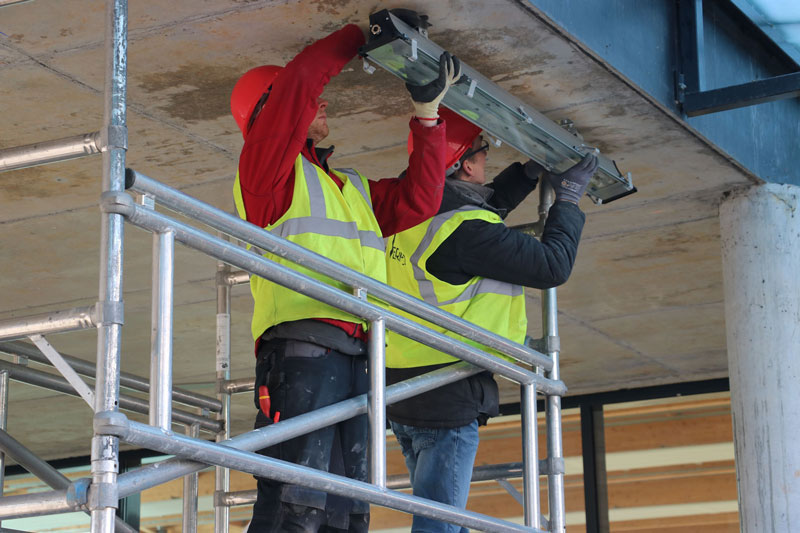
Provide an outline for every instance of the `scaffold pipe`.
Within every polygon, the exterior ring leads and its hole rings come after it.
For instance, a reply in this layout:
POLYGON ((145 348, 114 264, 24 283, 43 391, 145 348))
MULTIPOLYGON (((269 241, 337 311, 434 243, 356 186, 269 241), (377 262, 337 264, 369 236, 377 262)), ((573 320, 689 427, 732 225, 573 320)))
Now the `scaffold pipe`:
MULTIPOLYGON (((103 195, 100 206, 106 211, 125 215, 131 224, 155 232, 174 230, 176 240, 188 246, 225 262, 355 315, 371 320, 384 318, 387 328, 406 337, 479 366, 496 374, 521 384, 536 383, 538 390, 545 394, 563 395, 567 390, 563 382, 550 380, 533 372, 443 334, 422 326, 414 321, 391 312, 370 302, 363 301, 334 287, 279 264, 157 212, 135 204, 129 194, 108 192, 103 195)), ((515 348, 524 349, 521 345, 511 343, 515 348)), ((436 313, 440 313, 439 309, 433 308, 436 313)), ((457 319, 465 324, 470 323, 457 319)))
POLYGON ((73 331, 95 327, 97 323, 96 318, 96 307, 94 306, 80 307, 66 310, 40 314, 0 321, 0 340, 6 341, 25 338, 34 334, 48 335, 54 333, 73 331))
POLYGON ((159 204, 269 252, 277 254, 305 267, 347 284, 354 288, 362 288, 372 295, 394 306, 477 342, 506 354, 519 360, 548 370, 552 369, 552 361, 545 355, 500 336, 426 303, 404 292, 381 283, 370 277, 352 270, 321 255, 272 234, 260 228, 131 169, 126 169, 126 187, 138 192, 153 195, 159 204))
MULTIPOLYGON (((239 435, 221 443, 227 446, 243 450, 255 451, 339 422, 367 412, 367 394, 359 396, 297 416, 263 428, 239 435)), ((119 475, 119 497, 122 498, 183 476, 207 468, 206 464, 178 458, 173 458, 168 460, 144 466, 136 470, 119 475)), ((392 404, 481 372, 481 369, 462 362, 387 387, 385 392, 386 404, 392 404)))
POLYGON ((544 533, 540 529, 527 527, 419 497, 393 491, 364 482, 263 456, 256 453, 219 445, 177 434, 166 435, 157 428, 128 420, 120 412, 106 412, 95 415, 95 432, 102 434, 114 435, 126 442, 168 453, 191 458, 205 463, 223 466, 285 483, 296 484, 349 498, 357 499, 413 514, 422 516, 488 532, 501 533, 515 532, 524 533, 544 533))
POLYGON ((0 519, 15 518, 21 518, 80 511, 86 502, 86 493, 83 494, 83 499, 76 499, 71 490, 65 489, 38 493, 9 496, 0 498, 0 519))
MULTIPOLYGON (((57 490, 66 490, 71 486, 71 481, 48 463, 36 455, 5 431, 0 431, 0 448, 2 449, 19 464, 50 487, 57 490)), ((122 520, 118 516, 115 520, 115 529, 116 533, 135 533, 136 530, 122 520)), ((9 530, 3 528, 4 533, 9 530)))
POLYGON ((51 163, 97 154, 101 152, 101 132, 93 132, 64 138, 0 150, 0 172, 14 170, 51 163))
MULTIPOLYGON (((11 379, 74 396, 79 396, 72 386, 64 379, 58 376, 4 361, 0 361, 0 370, 7 370, 11 379)), ((173 414, 173 421, 185 424, 199 424, 201 428, 213 432, 219 431, 224 426, 222 422, 190 413, 185 411, 175 410, 173 414)), ((120 395, 119 407, 126 410, 146 415, 150 409, 147 401, 130 396, 120 395)))
MULTIPOLYGON (((214 412, 220 412, 222 408, 221 402, 216 399, 179 388, 173 386, 172 401, 204 409, 214 412)), ((0 342, 0 352, 22 356, 42 364, 52 366, 48 359, 36 348, 25 342, 17 341, 0 342)), ((120 385, 133 390, 148 393, 150 388, 149 381, 145 378, 121 371, 120 380, 120 385)), ((76 357, 62 354, 62 356, 79 374, 90 377, 95 377, 95 364, 76 357)))

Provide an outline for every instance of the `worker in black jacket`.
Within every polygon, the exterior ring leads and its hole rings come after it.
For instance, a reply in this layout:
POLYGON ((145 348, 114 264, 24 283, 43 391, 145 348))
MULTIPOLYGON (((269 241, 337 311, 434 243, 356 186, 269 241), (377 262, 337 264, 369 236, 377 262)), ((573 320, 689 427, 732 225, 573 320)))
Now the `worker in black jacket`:
MULTIPOLYGON (((441 207, 436 217, 390 238, 387 248, 388 281, 391 285, 507 338, 523 343, 527 329, 523 286, 544 289, 565 283, 572 269, 585 217, 577 205, 599 163, 593 153, 560 175, 547 174, 537 162, 514 163, 499 174, 490 185, 484 185, 488 143, 483 141, 478 128, 453 114, 448 117, 448 144, 457 161, 449 168, 441 207), (541 176, 554 186, 556 200, 550 211, 540 240, 505 226, 502 219, 534 190, 541 176)), ((389 421, 403 451, 415 495, 465 508, 478 438, 478 426, 499 412, 498 386, 489 372, 484 372, 387 407, 389 421)), ((457 362, 455 358, 396 334, 389 334, 387 351, 387 383, 392 384, 457 362)), ((459 527, 415 515, 412 531, 437 532, 458 532, 459 527)))

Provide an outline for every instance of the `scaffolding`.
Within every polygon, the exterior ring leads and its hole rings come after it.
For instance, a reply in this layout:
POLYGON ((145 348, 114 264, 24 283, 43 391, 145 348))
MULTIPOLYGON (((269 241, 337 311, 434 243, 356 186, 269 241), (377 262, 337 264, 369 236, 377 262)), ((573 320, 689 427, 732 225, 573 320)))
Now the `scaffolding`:
MULTIPOLYGON (((127 0, 108 0, 106 14, 105 125, 99 132, 0 151, 0 171, 103 153, 103 172, 100 289, 96 305, 0 322, 0 351, 14 355, 14 362, 0 361, 0 449, 51 487, 51 491, 0 498, 0 519, 82 511, 90 513, 92 533, 134 530, 115 515, 119 500, 174 479, 184 478, 184 531, 197 531, 198 471, 215 466, 215 532, 228 532, 229 507, 253 502, 253 492, 230 492, 230 469, 303 486, 482 531, 565 532, 564 471, 561 436, 561 398, 566 390, 560 376, 556 289, 542 291, 543 336, 529 347, 517 344, 270 233, 136 171, 126 167, 127 0), (253 390, 253 379, 230 380, 231 287, 248 282, 250 275, 260 276, 369 321, 370 392, 233 438, 230 433, 231 394, 253 390), (524 526, 400 492, 405 480, 386 477, 386 406, 486 370, 521 385, 522 462, 474 469, 473 480, 523 476, 524 526), (70 481, 5 432, 9 378, 81 397, 95 411, 91 450, 91 478, 70 481), (172 327, 174 252, 176 242, 217 259, 216 399, 172 386, 172 327), (153 233, 152 353, 149 379, 120 371, 122 325, 123 229, 125 222, 153 233), (261 456, 256 451, 366 412, 369 422, 369 482, 363 482, 261 456), (387 387, 384 378, 386 328, 460 359, 461 363, 387 387), (44 335, 92 328, 98 329, 96 366, 58 352, 44 335), (119 474, 119 442, 176 456, 119 474), (350 286, 350 294, 280 265, 239 245, 235 241, 278 255, 350 286), (393 306, 517 360, 517 365, 389 311, 393 306), (545 396, 546 454, 540 461, 537 438, 537 395, 545 396), (539 476, 547 476, 549 517, 541 516, 539 476), (214 230, 206 231, 155 210, 157 204, 214 230), (29 368, 27 359, 54 366, 63 377, 29 368), (149 414, 148 424, 129 420, 122 410, 149 414), (122 387, 149 394, 149 401, 119 392, 122 387), (203 410, 201 414, 173 407, 174 403, 203 410), (386 308, 366 300, 367 293, 385 303, 386 308), (184 424, 185 434, 173 432, 172 423, 184 424), (200 431, 213 434, 215 443, 200 438, 200 431), (81 375, 95 378, 94 390, 87 385, 81 375), (18 340, 30 339, 35 347, 18 340), (126 191, 138 193, 138 201, 126 191)), ((552 191, 541 186, 539 213, 544 214, 553 200, 552 191)), ((0 453, 0 490, 5 463, 0 453)))

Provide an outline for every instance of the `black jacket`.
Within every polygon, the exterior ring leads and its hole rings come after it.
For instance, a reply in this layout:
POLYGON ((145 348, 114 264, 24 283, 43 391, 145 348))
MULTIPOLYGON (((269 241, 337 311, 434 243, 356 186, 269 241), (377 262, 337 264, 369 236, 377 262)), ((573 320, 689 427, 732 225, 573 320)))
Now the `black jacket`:
MULTIPOLYGON (((425 269, 440 280, 453 284, 463 284, 475 275, 539 289, 554 287, 566 282, 574 263, 585 216, 576 204, 558 201, 551 207, 541 240, 499 224, 478 220, 465 221, 450 235, 428 259, 425 269)), ((478 419, 481 424, 499 412, 499 396, 497 386, 491 374, 485 372, 386 407, 388 418, 399 423, 421 427, 442 428, 460 427, 478 419)), ((447 179, 439 214, 468 205, 477 205, 496 212, 502 217, 515 208, 536 186, 539 177, 527 175, 526 170, 534 169, 516 162, 498 175, 490 185, 483 187, 447 179)), ((393 384, 453 363, 440 365, 387 370, 387 383, 393 384)))

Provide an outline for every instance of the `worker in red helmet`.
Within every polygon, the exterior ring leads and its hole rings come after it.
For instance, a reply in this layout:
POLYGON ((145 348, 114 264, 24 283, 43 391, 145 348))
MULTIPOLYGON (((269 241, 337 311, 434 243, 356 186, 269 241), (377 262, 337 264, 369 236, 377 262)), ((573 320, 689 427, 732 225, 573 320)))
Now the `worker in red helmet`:
MULTIPOLYGON (((433 215, 440 206, 445 165, 445 125, 438 115, 438 103, 460 75, 459 61, 445 52, 441 56, 438 78, 423 86, 408 86, 416 112, 409 125, 417 149, 410 155, 405 177, 370 181, 355 170, 330 168, 328 161, 334 148, 321 148, 317 145, 328 136, 327 101, 320 97, 326 84, 353 58, 364 41, 362 30, 350 24, 307 47, 284 67, 262 66, 245 73, 232 92, 231 111, 245 139, 233 192, 237 211, 246 220, 377 280, 386 281, 383 238, 414 226, 433 215)), ((265 426, 368 392, 365 320, 253 275, 250 284, 255 303, 251 331, 256 344, 256 428, 265 426)), ((249 532, 304 531, 368 531, 369 506, 365 503, 294 485, 258 477, 258 493, 249 532)), ((365 414, 260 451, 267 456, 366 481, 368 424, 365 414)), ((332 280, 267 252, 264 257, 327 283, 332 280)))
MULTIPOLYGON (((454 113, 443 109, 441 115, 447 121, 448 169, 441 207, 436 217, 392 237, 387 246, 388 283, 437 307, 519 343, 524 343, 527 327, 524 287, 549 288, 565 283, 572 269, 585 217, 577 204, 597 166, 597 157, 592 154, 561 174, 551 175, 535 162, 513 163, 486 186, 486 167, 489 145, 480 135, 481 129, 454 113), (555 188, 556 200, 550 211, 540 240, 507 227, 502 220, 534 190, 542 174, 555 188)), ((466 506, 475 455, 478 447, 478 426, 499 413, 499 390, 490 372, 483 372, 386 407, 387 416, 403 452, 415 495, 462 508, 466 506)), ((392 332, 387 332, 387 384, 393 384, 456 363, 457 359, 392 332)), ((464 528, 415 515, 411 532, 467 532, 464 528)), ((446 335, 459 337, 443 328, 433 327, 446 335)), ((414 321, 421 320, 398 310, 414 321)))

